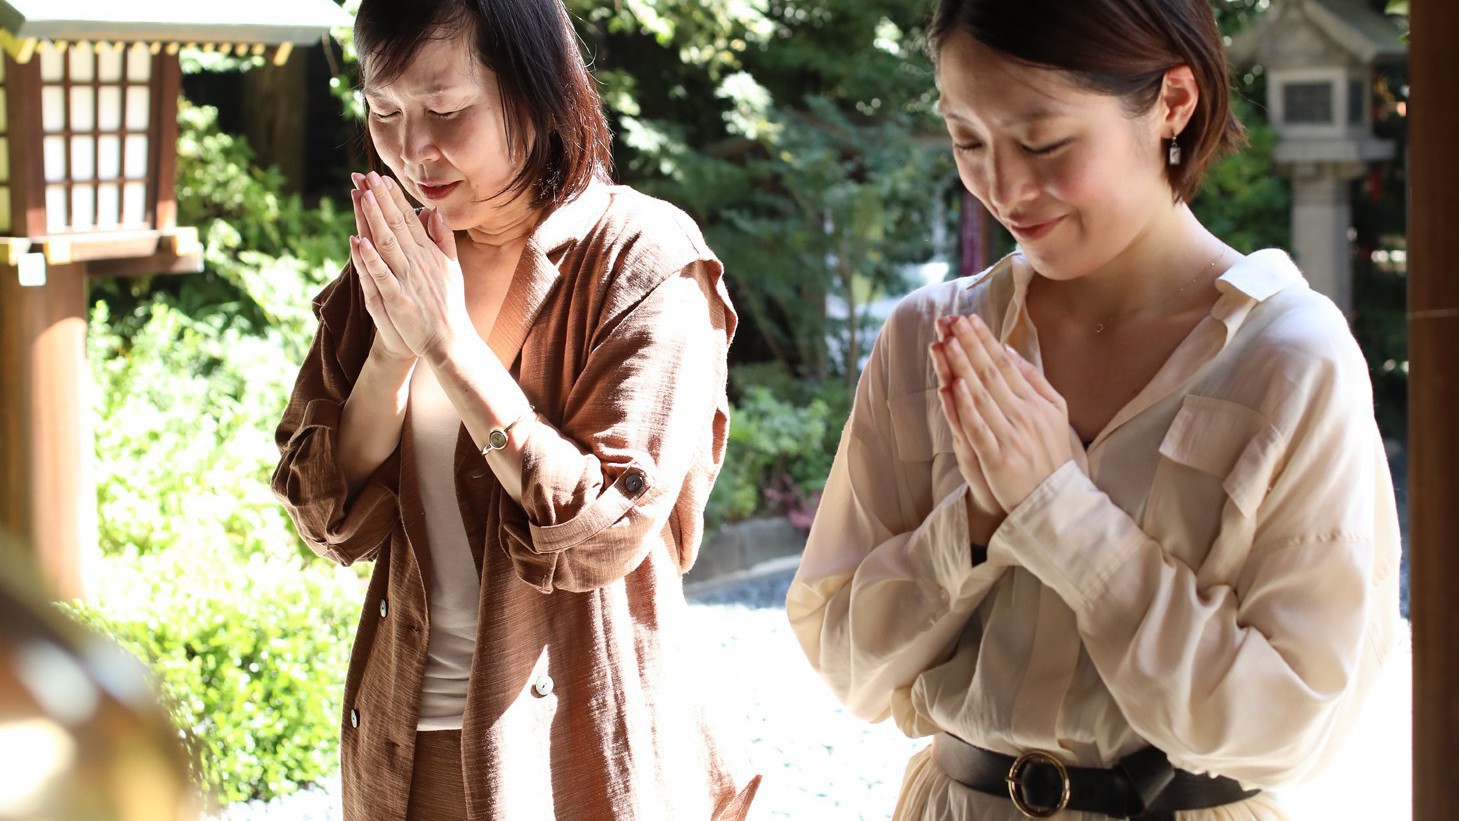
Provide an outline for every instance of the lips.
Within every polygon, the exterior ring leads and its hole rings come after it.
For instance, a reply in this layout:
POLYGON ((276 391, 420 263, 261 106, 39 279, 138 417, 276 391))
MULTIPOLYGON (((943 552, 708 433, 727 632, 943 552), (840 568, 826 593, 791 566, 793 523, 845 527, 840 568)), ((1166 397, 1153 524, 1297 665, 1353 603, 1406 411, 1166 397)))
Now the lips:
POLYGON ((1017 222, 1011 221, 1005 224, 1013 235, 1021 242, 1030 242, 1041 238, 1046 235, 1062 221, 1063 217, 1058 217, 1050 220, 1039 222, 1017 222))
POLYGON ((420 191, 423 197, 430 200, 440 200, 446 198, 459 186, 460 182, 454 182, 434 184, 428 183, 421 181, 417 181, 416 186, 420 191))

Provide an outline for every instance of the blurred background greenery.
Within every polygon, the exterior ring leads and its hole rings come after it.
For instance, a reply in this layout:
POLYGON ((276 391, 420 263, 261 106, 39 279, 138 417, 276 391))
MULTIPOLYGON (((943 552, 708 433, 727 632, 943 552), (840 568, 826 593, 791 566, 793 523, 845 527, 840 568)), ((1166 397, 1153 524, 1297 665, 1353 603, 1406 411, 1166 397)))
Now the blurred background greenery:
MULTIPOLYGON (((207 246, 204 274, 97 283, 90 332, 104 582, 96 603, 75 608, 81 617, 112 632, 159 671, 178 730, 198 756, 200 775, 223 802, 284 795, 333 772, 342 676, 366 570, 335 568, 306 552, 267 486, 277 454, 272 433, 314 328, 309 298, 342 267, 352 226, 348 173, 364 166, 353 48, 344 32, 338 42, 296 53, 291 69, 213 55, 190 55, 180 118, 178 223, 199 227, 207 246), (288 71, 303 72, 293 95, 272 92, 288 71)), ((874 307, 926 280, 928 271, 960 274, 964 198, 937 118, 932 70, 920 40, 926 0, 568 0, 611 117, 618 179, 680 205, 698 221, 722 260, 742 324, 731 354, 732 441, 707 513, 711 528, 755 516, 784 515, 807 525, 849 409, 852 385, 878 321, 874 307)), ((1403 164, 1400 158, 1356 184, 1355 327, 1374 370, 1380 420, 1389 439, 1403 442, 1406 386, 1403 265, 1403 164)), ((1213 229, 1242 250, 1288 245, 1289 190, 1272 168, 1261 71, 1235 77, 1238 109, 1251 131, 1251 150, 1218 163, 1194 207, 1213 229)), ((1394 74, 1374 84, 1379 134, 1402 145, 1406 78, 1394 74)), ((1265 6, 1265 0, 1212 0, 1228 35, 1265 6)), ((1006 234, 988 227, 988 260, 1012 246, 1006 234)))

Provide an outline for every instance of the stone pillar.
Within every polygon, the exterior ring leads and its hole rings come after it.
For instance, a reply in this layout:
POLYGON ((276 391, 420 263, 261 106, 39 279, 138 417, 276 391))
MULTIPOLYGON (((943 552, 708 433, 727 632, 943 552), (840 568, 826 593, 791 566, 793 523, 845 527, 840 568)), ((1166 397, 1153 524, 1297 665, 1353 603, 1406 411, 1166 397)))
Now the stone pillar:
POLYGON ((1352 226, 1351 213, 1350 183, 1363 173, 1365 165, 1357 163, 1304 163, 1282 169, 1292 180, 1291 222, 1293 256, 1313 289, 1327 296, 1348 316, 1352 317, 1352 244, 1348 236, 1352 226))

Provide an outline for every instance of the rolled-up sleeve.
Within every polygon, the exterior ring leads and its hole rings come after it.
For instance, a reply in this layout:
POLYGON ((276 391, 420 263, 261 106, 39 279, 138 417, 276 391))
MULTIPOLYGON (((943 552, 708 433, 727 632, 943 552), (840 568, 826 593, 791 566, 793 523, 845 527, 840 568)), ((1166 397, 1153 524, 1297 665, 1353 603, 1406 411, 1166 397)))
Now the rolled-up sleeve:
POLYGON ((736 320, 722 282, 719 262, 699 258, 636 294, 632 280, 621 285, 626 303, 605 313, 590 341, 590 350, 566 397, 562 420, 554 426, 530 426, 523 447, 521 506, 504 497, 502 519, 507 550, 521 579, 543 591, 588 591, 618 580, 636 568, 653 546, 663 547, 667 530, 679 545, 681 570, 691 563, 702 525, 702 508, 723 456, 728 427, 726 384, 728 349, 736 320))
POLYGON ((974 562, 967 515, 965 484, 958 484, 939 498, 926 498, 902 485, 906 474, 931 475, 930 464, 904 460, 897 447, 887 394, 889 335, 896 316, 879 338, 860 379, 851 416, 841 440, 800 567, 787 595, 787 617, 806 656, 838 697, 856 715, 876 722, 896 713, 900 724, 909 716, 910 693, 917 676, 949 655, 970 617, 1008 567, 974 562))
POLYGON ((319 329, 300 371, 275 437, 282 456, 272 478, 272 487, 306 543, 315 553, 344 565, 375 558, 398 520, 399 450, 377 468, 353 498, 348 498, 347 486, 336 455, 342 409, 373 340, 373 325, 369 321, 349 267, 313 301, 319 329))

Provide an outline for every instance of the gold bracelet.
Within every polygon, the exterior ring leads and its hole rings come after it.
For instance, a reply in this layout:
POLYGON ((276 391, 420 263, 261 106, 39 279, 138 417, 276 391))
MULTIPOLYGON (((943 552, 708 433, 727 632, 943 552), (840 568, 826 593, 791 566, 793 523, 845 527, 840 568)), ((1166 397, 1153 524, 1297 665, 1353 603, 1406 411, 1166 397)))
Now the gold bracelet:
POLYGON ((520 422, 535 415, 535 408, 529 404, 529 410, 502 428, 491 429, 487 436, 487 444, 480 450, 484 458, 491 453, 506 448, 509 440, 509 434, 520 422))

